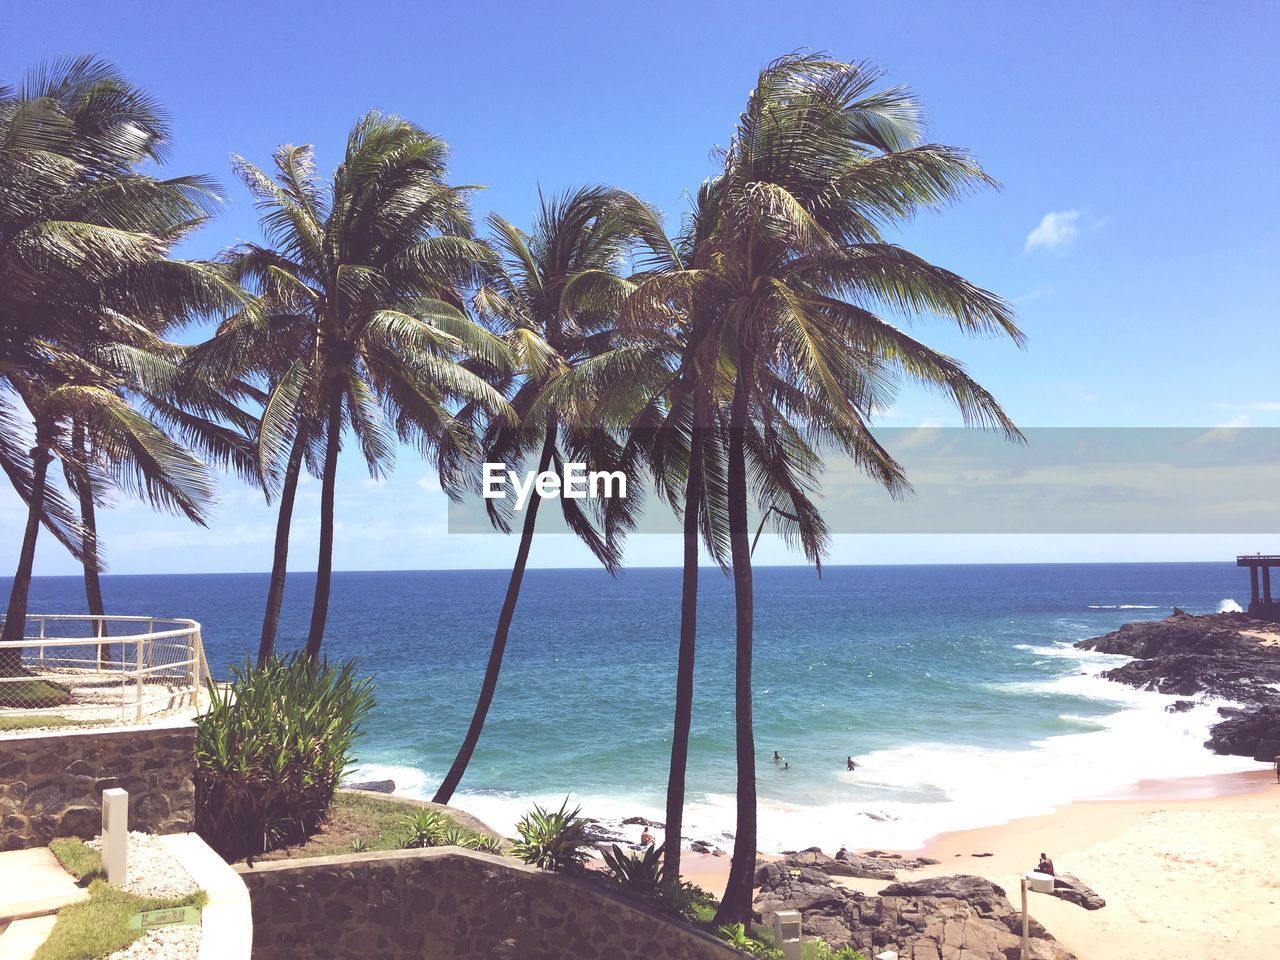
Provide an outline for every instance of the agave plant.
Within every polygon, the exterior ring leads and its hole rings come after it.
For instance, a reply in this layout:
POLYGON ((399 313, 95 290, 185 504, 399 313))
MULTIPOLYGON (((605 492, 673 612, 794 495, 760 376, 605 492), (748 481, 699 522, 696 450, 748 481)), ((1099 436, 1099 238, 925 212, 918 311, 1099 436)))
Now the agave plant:
POLYGON ((516 828, 520 839, 512 845, 512 853, 525 862, 543 869, 561 872, 579 870, 584 866, 587 856, 585 849, 589 844, 589 821, 580 816, 580 806, 569 811, 567 797, 559 810, 551 813, 538 804, 517 823, 516 828))
POLYGON ((402 825, 407 829, 407 835, 401 843, 401 847, 406 849, 431 847, 443 845, 460 845, 445 837, 451 833, 455 833, 459 830, 449 817, 440 811, 422 807, 404 819, 402 825))
POLYGON ((605 850, 602 855, 612 877, 631 891, 641 895, 649 895, 657 892, 663 887, 665 879, 663 861, 664 848, 660 846, 656 848, 649 846, 641 853, 627 852, 615 843, 610 850, 605 850))

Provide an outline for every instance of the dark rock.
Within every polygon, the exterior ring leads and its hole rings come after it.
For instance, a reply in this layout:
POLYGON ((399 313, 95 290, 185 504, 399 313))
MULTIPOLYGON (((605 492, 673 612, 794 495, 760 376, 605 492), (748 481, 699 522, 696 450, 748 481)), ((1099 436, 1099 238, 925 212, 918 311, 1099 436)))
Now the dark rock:
POLYGON ((1073 875, 1068 874, 1055 875, 1053 896, 1082 907, 1087 910, 1097 910, 1106 906, 1106 901, 1093 890, 1073 875))
MULTIPOLYGON (((1265 759, 1263 745, 1280 737, 1280 646, 1263 644, 1246 632, 1275 631, 1275 625, 1253 620, 1243 613, 1226 613, 1195 617, 1176 610, 1175 615, 1164 620, 1130 623, 1107 635, 1079 642, 1076 647, 1137 658, 1131 662, 1104 672, 1103 677, 1142 689, 1186 697, 1206 693, 1244 706, 1220 710, 1224 720, 1215 725, 1205 746, 1217 753, 1265 759)), ((1183 700, 1169 706, 1171 713, 1191 709, 1191 702, 1183 700)))
POLYGON ((1189 700, 1179 700, 1165 707, 1166 712, 1173 713, 1182 713, 1193 709, 1196 705, 1195 701, 1189 700))
POLYGON ((395 781, 390 779, 348 783, 343 786, 349 789, 358 790, 390 794, 395 792, 396 786, 395 781))
MULTIPOLYGON (((798 910, 803 916, 804 929, 838 948, 848 945, 871 956, 892 948, 905 958, 965 958, 969 960, 1008 960, 1018 954, 1021 919, 999 887, 977 877, 951 877, 891 886, 874 898, 840 886, 817 869, 778 862, 765 865, 758 874, 761 891, 754 904, 760 921, 781 910, 798 910)), ((1076 960, 1039 923, 1031 922, 1034 956, 1056 960, 1076 960)))
POLYGON ((1251 757, 1262 762, 1271 762, 1274 752, 1268 756, 1264 746, 1280 740, 1280 699, 1275 705, 1263 706, 1254 711, 1240 710, 1229 710, 1227 718, 1213 727, 1210 738, 1205 745, 1216 753, 1251 757))
POLYGON ((988 858, 994 856, 994 854, 990 852, 980 852, 976 853, 971 853, 970 856, 976 858, 988 858))
POLYGON ((636 825, 663 830, 665 830, 665 824, 661 822, 650 820, 643 817, 636 816, 627 818, 620 822, 624 825, 636 825))
MULTIPOLYGON (((934 861, 896 856, 875 856, 851 853, 844 859, 837 859, 824 853, 818 848, 810 848, 804 851, 792 854, 777 862, 785 869, 811 869, 819 871, 829 877, 839 876, 843 877, 890 880, 896 879, 897 871, 917 869, 934 861)), ((756 876, 758 885, 764 867, 758 864, 756 876)))

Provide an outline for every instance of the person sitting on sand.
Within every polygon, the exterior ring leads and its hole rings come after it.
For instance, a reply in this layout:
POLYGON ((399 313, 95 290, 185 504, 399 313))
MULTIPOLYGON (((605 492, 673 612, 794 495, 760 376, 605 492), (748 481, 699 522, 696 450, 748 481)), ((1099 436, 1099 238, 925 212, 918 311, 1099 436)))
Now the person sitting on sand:
POLYGON ((857 765, 851 756, 847 756, 847 771, 854 771, 857 765))
POLYGON ((654 845, 655 839, 646 826, 643 830, 640 840, 641 846, 649 847, 654 845))
POLYGON ((1053 876, 1055 875, 1054 865, 1051 859, 1042 851, 1036 870, 1038 872, 1053 876))
POLYGON ((849 856, 846 848, 843 845, 835 855, 834 859, 837 861, 847 861, 849 856))

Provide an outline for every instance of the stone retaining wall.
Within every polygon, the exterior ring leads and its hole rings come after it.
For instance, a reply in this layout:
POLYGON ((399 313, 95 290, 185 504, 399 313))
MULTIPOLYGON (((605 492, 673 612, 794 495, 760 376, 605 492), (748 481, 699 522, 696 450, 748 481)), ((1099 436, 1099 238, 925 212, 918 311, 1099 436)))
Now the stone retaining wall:
POLYGON ((130 829, 162 834, 191 831, 194 827, 194 724, 186 721, 177 724, 104 730, 56 730, 51 732, 8 734, 0 738, 0 851, 46 845, 52 837, 63 836, 94 837, 101 827, 101 794, 104 789, 122 787, 129 792, 130 829))
POLYGON ((447 847, 267 862, 237 867, 250 891, 254 921, 254 960, 333 960, 350 957, 377 957, 381 960, 459 960, 466 958, 513 960, 731 960, 741 956, 707 934, 673 924, 643 906, 620 899, 588 881, 551 874, 499 857, 447 847))

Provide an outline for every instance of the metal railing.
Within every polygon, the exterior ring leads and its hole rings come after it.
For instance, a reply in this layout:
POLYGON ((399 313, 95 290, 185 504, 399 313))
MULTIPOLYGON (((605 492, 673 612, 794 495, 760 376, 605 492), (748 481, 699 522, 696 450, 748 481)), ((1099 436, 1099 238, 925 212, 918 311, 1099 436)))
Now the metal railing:
POLYGON ((200 624, 194 620, 161 617, 28 614, 22 641, 0 642, 0 728, 15 726, 9 718, 30 717, 32 727, 47 719, 49 723, 137 722, 158 715, 199 708, 201 693, 209 672, 203 649, 200 624))

